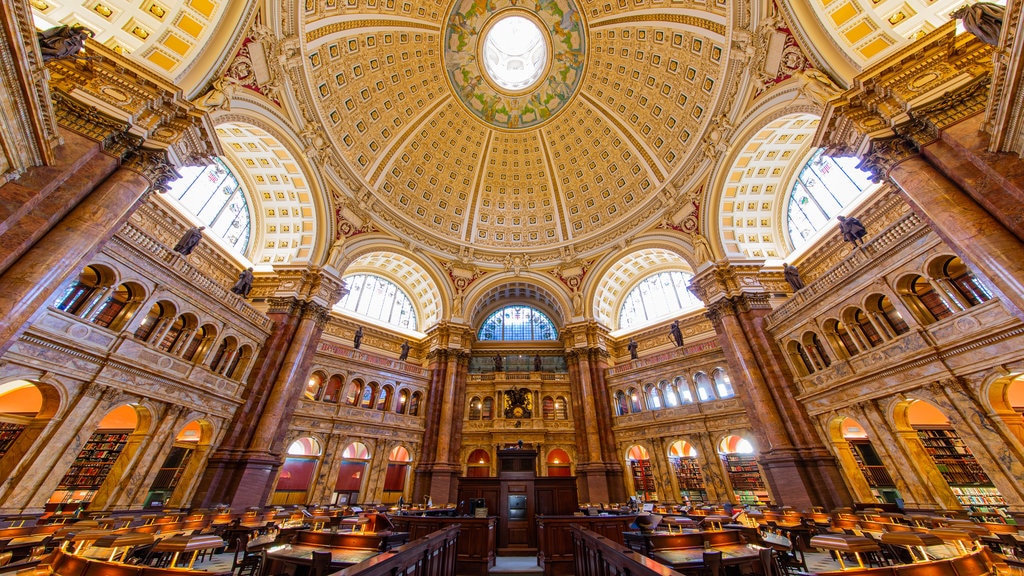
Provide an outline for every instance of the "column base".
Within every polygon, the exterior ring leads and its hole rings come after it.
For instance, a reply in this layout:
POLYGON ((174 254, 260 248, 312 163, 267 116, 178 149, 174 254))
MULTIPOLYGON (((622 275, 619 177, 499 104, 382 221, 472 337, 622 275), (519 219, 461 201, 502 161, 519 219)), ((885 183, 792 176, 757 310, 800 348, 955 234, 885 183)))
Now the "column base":
POLYGON ((209 460, 201 483, 193 502, 194 506, 208 508, 224 503, 234 509, 242 509, 254 506, 262 507, 267 503, 272 483, 281 464, 279 459, 267 454, 248 454, 241 456, 212 456, 209 460))
POLYGON ((777 505, 792 506, 797 509, 809 509, 813 506, 819 506, 829 510, 839 507, 852 506, 853 503, 834 457, 827 453, 803 455, 795 451, 787 451, 762 454, 758 459, 766 480, 777 505))

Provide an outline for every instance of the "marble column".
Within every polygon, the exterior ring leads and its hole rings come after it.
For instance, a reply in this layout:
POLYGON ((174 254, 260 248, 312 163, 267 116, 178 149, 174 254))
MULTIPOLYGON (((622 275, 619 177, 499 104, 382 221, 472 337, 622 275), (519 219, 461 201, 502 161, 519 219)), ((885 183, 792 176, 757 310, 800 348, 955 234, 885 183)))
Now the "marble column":
POLYGON ((274 298, 268 315, 275 321, 274 331, 257 357, 256 368, 250 372, 246 402, 236 413, 229 436, 210 459, 196 496, 204 507, 224 502, 236 508, 265 505, 273 486, 278 469, 283 461, 284 439, 288 429, 280 424, 290 420, 306 385, 309 369, 324 327, 329 319, 329 308, 312 301, 301 301, 295 298, 274 298))
POLYGON ((138 510, 144 509, 146 498, 152 485, 164 464, 180 431, 186 424, 185 416, 189 410, 186 406, 165 406, 164 414, 146 435, 148 442, 142 444, 140 452, 134 460, 140 464, 131 468, 132 473, 121 489, 121 494, 112 493, 112 501, 116 507, 138 510))
POLYGON ((424 501, 426 497, 431 495, 433 470, 438 447, 438 433, 441 421, 444 392, 444 384, 447 375, 449 351, 443 347, 430 352, 428 369, 431 376, 426 398, 426 406, 422 408, 425 412, 425 427, 423 443, 423 458, 414 471, 414 481, 412 497, 412 502, 419 502, 424 501))
POLYGON ((113 235, 120 228, 154 184, 161 184, 170 169, 157 155, 146 155, 144 159, 120 168, 108 177, 55 226, 14 262, 0 277, 0 285, 5 286, 5 297, 0 300, 0 356, 9 349, 26 328, 31 316, 44 308, 58 287, 81 268, 113 235))
MULTIPOLYGON (((579 499, 585 502, 600 502, 623 501, 625 497, 623 482, 614 487, 610 485, 607 472, 609 467, 602 450, 602 443, 598 426, 598 394, 607 394, 607 390, 598 390, 594 388, 589 360, 590 355, 588 350, 572 350, 569 355, 571 393, 574 400, 574 408, 579 409, 574 415, 578 451, 581 457, 576 468, 579 499), (616 489, 623 492, 621 498, 617 498, 616 489)), ((621 462, 621 456, 614 461, 621 462)))
POLYGON ((1024 260, 1019 256, 1024 253, 1024 243, 966 193, 959 186, 920 155, 911 155, 891 167, 887 175, 899 188, 902 195, 917 215, 929 223, 938 235, 1000 299, 1010 312, 1020 320, 1024 320, 1024 260))
POLYGON ((465 387, 468 370, 468 357, 463 351, 449 350, 446 356, 446 366, 444 370, 443 388, 434 392, 440 397, 439 416, 434 457, 432 465, 428 495, 436 502, 451 502, 457 498, 457 479, 462 473, 462 465, 458 461, 461 438, 465 397, 465 387))

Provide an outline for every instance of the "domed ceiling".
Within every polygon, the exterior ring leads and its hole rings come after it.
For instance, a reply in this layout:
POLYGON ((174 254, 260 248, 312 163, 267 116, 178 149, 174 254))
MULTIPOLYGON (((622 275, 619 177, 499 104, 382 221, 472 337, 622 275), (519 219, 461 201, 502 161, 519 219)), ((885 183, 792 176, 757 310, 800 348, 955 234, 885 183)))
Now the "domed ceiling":
POLYGON ((377 201, 374 209, 400 234, 440 247, 533 252, 586 243, 659 218, 659 191, 682 170, 691 155, 704 156, 698 145, 723 88, 732 8, 722 0, 665 2, 646 0, 460 0, 415 3, 403 0, 306 0, 302 14, 307 71, 325 130, 340 155, 377 201))

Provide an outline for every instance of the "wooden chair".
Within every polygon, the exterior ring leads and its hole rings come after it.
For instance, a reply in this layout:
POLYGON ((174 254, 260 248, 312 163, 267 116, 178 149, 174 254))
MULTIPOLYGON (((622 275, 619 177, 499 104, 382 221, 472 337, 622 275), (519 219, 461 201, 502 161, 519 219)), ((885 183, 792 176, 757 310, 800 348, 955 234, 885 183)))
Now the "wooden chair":
POLYGON ((261 551, 258 553, 248 554, 246 548, 245 543, 240 539, 236 539, 235 550, 232 566, 232 572, 233 576, 259 576, 262 569, 265 552, 261 551))
POLYGON ((330 570, 330 564, 332 559, 332 555, 330 551, 317 550, 312 552, 312 562, 310 570, 310 576, 325 576, 330 570))
POLYGON ((703 553, 703 576, 724 576, 723 567, 723 555, 721 551, 715 550, 705 550, 703 553))

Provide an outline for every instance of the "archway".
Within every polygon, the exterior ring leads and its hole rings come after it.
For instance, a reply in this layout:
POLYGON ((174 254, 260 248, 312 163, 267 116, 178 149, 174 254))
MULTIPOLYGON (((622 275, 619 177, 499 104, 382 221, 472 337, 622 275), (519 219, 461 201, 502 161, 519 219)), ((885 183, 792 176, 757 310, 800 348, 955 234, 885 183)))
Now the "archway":
POLYGON ((486 477, 490 476, 490 455, 486 450, 480 449, 476 449, 472 451, 467 459, 467 477, 486 477))
POLYGON ((868 436, 866 430, 857 420, 847 417, 837 417, 830 424, 830 438, 851 490, 857 496, 858 501, 895 503, 902 500, 893 478, 890 474, 868 436))
POLYGON ((559 448, 555 448, 548 453, 546 461, 547 467, 547 476, 567 477, 572 475, 571 468, 571 458, 567 452, 559 448))
MULTIPOLYGON (((912 400, 898 406, 896 414, 897 426, 907 426, 914 430, 940 479, 946 484, 957 502, 964 507, 970 507, 978 513, 991 513, 1002 522, 1002 509, 1007 505, 1005 500, 962 439, 945 414, 930 402, 922 400, 912 400)), ((928 473, 929 479, 933 484, 937 483, 936 475, 928 473)))
POLYGON ((719 444, 719 453, 721 457, 736 499, 741 504, 747 504, 763 506, 769 504, 770 498, 758 465, 753 444, 747 439, 738 435, 730 435, 723 438, 719 444))
POLYGON ((405 493, 411 468, 411 456, 408 450, 402 446, 396 446, 389 453, 384 483, 382 500, 384 504, 393 504, 405 499, 405 493))
POLYGON ((707 499, 705 484, 698 459, 698 453, 694 446, 683 440, 677 440, 671 444, 668 450, 668 459, 676 479, 681 499, 686 505, 699 506, 703 505, 707 499))
POLYGON ((312 437, 305 437, 295 440, 288 448, 286 458, 280 470, 278 481, 270 502, 273 505, 284 505, 301 504, 307 502, 307 497, 322 451, 320 442, 312 437))
POLYGON ((626 451, 626 462, 631 473, 635 497, 643 501, 653 501, 658 499, 656 482, 648 450, 642 446, 632 445, 626 451))
POLYGON ((1024 445, 1024 375, 1019 374, 998 379, 989 386, 988 397, 993 412, 1007 427, 1012 434, 1024 445))
POLYGON ((358 502, 362 484, 371 455, 366 445, 361 442, 352 442, 342 450, 342 461, 340 465, 333 498, 333 504, 346 504, 353 505, 358 502))
MULTIPOLYGON (((77 516, 93 502, 101 500, 97 496, 106 483, 117 461, 126 451, 130 438, 139 429, 140 419, 136 407, 125 404, 113 409, 105 415, 89 438, 84 444, 71 465, 62 478, 46 506, 46 511, 56 514, 72 513, 77 516)), ((120 478, 112 478, 115 484, 120 478)))
POLYGON ((187 496, 193 483, 198 479, 198 473, 204 464, 209 451, 212 434, 211 426, 207 421, 191 420, 179 431, 174 440, 173 444, 149 489, 145 502, 146 507, 172 506, 188 500, 187 496))
POLYGON ((24 380, 16 380, 0 385, 0 478, 10 478, 19 464, 23 455, 27 453, 40 436, 60 406, 60 396, 56 389, 48 385, 24 380))

